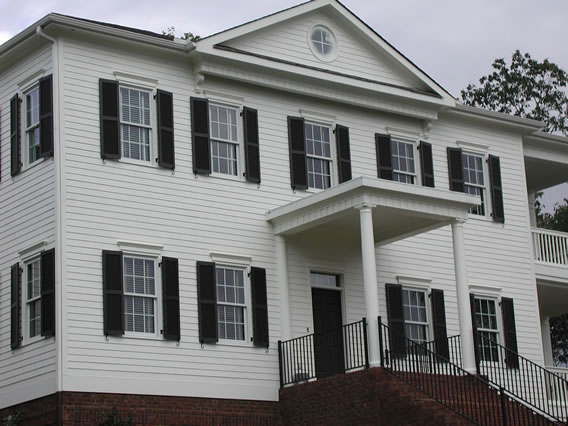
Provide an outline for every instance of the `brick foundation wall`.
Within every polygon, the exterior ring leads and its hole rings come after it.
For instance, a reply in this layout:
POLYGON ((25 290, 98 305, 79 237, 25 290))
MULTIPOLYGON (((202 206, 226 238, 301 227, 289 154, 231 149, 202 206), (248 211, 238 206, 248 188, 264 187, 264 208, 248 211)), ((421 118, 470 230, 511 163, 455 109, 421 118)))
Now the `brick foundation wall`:
POLYGON ((15 416, 19 420, 18 425, 40 426, 57 424, 57 394, 53 394, 48 396, 40 398, 6 408, 0 410, 0 424, 4 424, 9 416, 15 416))
POLYGON ((238 400, 183 397, 153 396, 98 393, 64 392, 62 396, 62 425, 96 425, 101 418, 115 407, 123 419, 127 419, 128 413, 132 414, 133 424, 140 425, 275 425, 279 423, 278 402, 238 400))

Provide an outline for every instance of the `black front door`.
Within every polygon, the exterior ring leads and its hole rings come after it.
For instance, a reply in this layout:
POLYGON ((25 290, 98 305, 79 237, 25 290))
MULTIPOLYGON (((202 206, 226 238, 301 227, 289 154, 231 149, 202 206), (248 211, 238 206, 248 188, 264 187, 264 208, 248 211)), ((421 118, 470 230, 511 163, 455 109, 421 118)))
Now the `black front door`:
POLYGON ((344 372, 344 356, 343 347, 342 324, 341 295, 339 291, 312 288, 312 295, 314 328, 314 349, 316 374, 317 378, 321 378, 344 372))

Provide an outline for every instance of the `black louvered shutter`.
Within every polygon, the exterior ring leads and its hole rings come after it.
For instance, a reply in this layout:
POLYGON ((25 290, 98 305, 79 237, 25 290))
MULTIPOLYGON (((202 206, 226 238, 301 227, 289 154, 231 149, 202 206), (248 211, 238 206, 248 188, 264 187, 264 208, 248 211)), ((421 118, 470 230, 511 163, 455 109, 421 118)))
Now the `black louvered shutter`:
POLYGON ((392 180, 393 178, 392 156, 391 147, 391 136, 382 134, 375 134, 376 149, 377 163, 378 177, 383 179, 392 180))
POLYGON ((11 160, 11 176, 17 175, 21 169, 21 125, 20 102, 19 96, 16 94, 10 101, 10 148, 11 152, 10 156, 11 160))
POLYGON ((50 249, 41 253, 41 331, 41 335, 46 337, 55 336, 55 249, 50 249))
POLYGON ((288 127, 289 143, 290 159, 291 185, 292 189, 305 189, 308 187, 307 176, 306 150, 305 145, 305 132, 304 119, 300 117, 288 117, 288 127))
POLYGON ((419 147, 421 165, 422 185, 428 187, 435 188, 434 174, 433 163, 432 148, 432 144, 422 141, 421 140, 419 147))
POLYGON ((173 114, 173 97, 172 93, 161 90, 157 90, 157 103, 158 145, 158 162, 159 166, 169 169, 175 169, 174 133, 173 114))
POLYGON ((396 358, 404 357, 406 354, 406 341, 404 321, 402 290, 402 286, 397 284, 386 284, 387 309, 388 319, 390 330, 390 348, 392 356, 396 358))
POLYGON ((352 174, 350 150, 350 145, 349 128, 341 125, 336 125, 336 138, 338 157, 338 171, 339 183, 343 183, 352 179, 352 174))
POLYGON ((11 348, 14 349, 20 346, 21 342, 20 305, 21 307, 21 272, 19 264, 18 262, 11 267, 11 348))
POLYGON ((500 162, 499 157, 490 155, 488 160, 490 176, 490 186, 492 199, 493 211, 492 215, 494 221, 504 223, 504 213, 503 194, 501 177, 500 162))
POLYGON ((118 81, 99 79, 100 105, 100 120, 101 154, 101 158, 106 159, 119 159, 121 156, 120 131, 119 112, 119 86, 118 81))
POLYGON ((264 347, 269 347, 269 341, 268 317, 267 300, 266 275, 265 269, 253 267, 251 269, 251 288, 252 298, 253 320, 253 341, 255 346, 264 347))
POLYGON ((475 301, 475 295, 472 293, 470 293, 470 307, 472 319, 472 326, 474 346, 474 352, 476 364, 477 369, 479 374, 480 356, 480 352, 478 330, 478 323, 476 314, 475 301))
POLYGON ((216 283, 216 274, 215 263, 211 262, 203 262, 197 261, 197 279, 198 301, 199 329, 199 339, 201 343, 217 343, 218 337, 216 283))
POLYGON ((431 294, 432 315, 433 321, 433 327, 435 343, 435 349, 437 354, 445 359, 449 360, 449 347, 447 337, 447 333, 445 309, 444 291, 437 289, 432 289, 431 294))
POLYGON ((123 256, 121 251, 103 251, 103 298, 104 320, 104 335, 120 336, 124 334, 123 309, 123 256))
POLYGON ((52 74, 39 80, 39 96, 40 118, 40 157, 44 158, 53 156, 54 150, 53 103, 53 89, 52 74))
POLYGON ((259 142, 258 119, 258 114, 257 110, 246 107, 244 107, 243 111, 244 137, 246 168, 245 176, 248 181, 255 183, 260 183, 261 179, 259 142))
POLYGON ((462 155, 462 150, 458 148, 447 147, 447 152, 450 190, 458 192, 464 192, 464 180, 463 176, 462 155))
POLYGON ((191 97, 190 101, 191 111, 192 146, 193 170, 194 174, 211 174, 210 150, 209 127, 209 105, 207 99, 191 97))
POLYGON ((162 280, 163 302, 163 337, 166 339, 180 341, 180 310, 179 287, 179 275, 178 258, 162 257, 162 280))
POLYGON ((505 346, 508 350, 505 355, 505 361, 508 368, 519 369, 519 363, 517 342, 515 320, 514 306, 513 299, 503 297, 501 301, 501 307, 503 320, 504 338, 505 346))

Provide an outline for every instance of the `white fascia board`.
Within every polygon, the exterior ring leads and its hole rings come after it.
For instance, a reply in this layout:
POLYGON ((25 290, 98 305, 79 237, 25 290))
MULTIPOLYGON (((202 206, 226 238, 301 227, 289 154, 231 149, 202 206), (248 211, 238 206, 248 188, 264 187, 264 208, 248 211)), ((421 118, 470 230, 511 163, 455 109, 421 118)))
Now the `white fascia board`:
POLYGON ((523 141, 523 156, 552 162, 568 164, 568 142, 559 142, 553 139, 552 140, 548 139, 525 138, 523 141))
POLYGON ((543 131, 539 131, 532 134, 525 136, 523 140, 528 142, 545 143, 555 143, 568 145, 568 137, 564 136, 551 134, 543 131))
POLYGON ((205 51, 211 49, 215 45, 267 27, 284 21, 320 8, 323 6, 331 4, 333 0, 312 0, 275 13, 243 24, 227 30, 225 30, 202 39, 197 42, 197 47, 199 51, 205 51))
POLYGON ((0 59, 14 48, 27 39, 35 35, 38 26, 44 29, 50 25, 55 24, 60 25, 64 27, 102 34, 109 36, 137 42, 144 44, 186 53, 192 51, 196 46, 190 41, 181 43, 178 41, 162 39, 148 35, 142 34, 119 28, 115 28, 100 24, 70 17, 53 14, 49 14, 21 32, 0 47, 0 59))
POLYGON ((493 123, 499 125, 512 127, 524 134, 534 133, 544 127, 544 122, 540 121, 487 110, 481 108, 464 105, 457 102, 453 108, 444 109, 444 113, 460 116, 466 118, 475 119, 493 123))
MULTIPOLYGON (((204 75, 212 75, 217 77, 237 79, 243 81, 248 81, 246 73, 240 72, 244 70, 249 71, 267 76, 270 83, 265 85, 283 90, 293 91, 288 83, 278 87, 278 81, 290 81, 298 83, 297 76, 312 78, 326 83, 331 82, 335 84, 345 86, 346 90, 357 88, 367 92, 368 96, 377 96, 384 101, 383 95, 387 95, 395 99, 392 103, 406 102, 410 105, 415 104, 430 105, 423 107, 419 107, 415 109, 429 112, 416 114, 416 118, 431 120, 437 119, 437 111, 442 107, 453 107, 455 103, 454 99, 427 95, 404 89, 384 85, 379 82, 375 83, 339 75, 334 75, 321 71, 299 67, 266 59, 225 51, 219 51, 212 54, 201 54, 197 51, 192 53, 196 61, 195 71, 204 75), (290 75, 289 79, 280 78, 276 75, 284 73, 290 75)), ((263 84, 256 80, 249 80, 254 84, 263 84)), ((316 96, 312 92, 309 96, 316 96)))
POLYGON ((272 221, 290 214, 297 214, 302 210, 311 206, 325 202, 333 198, 347 197, 351 194, 358 190, 383 191, 394 193, 407 198, 426 199, 432 200, 454 206, 453 207, 466 210, 480 203, 479 197, 473 195, 414 185, 403 184, 382 179, 361 176, 321 192, 315 194, 292 202, 286 205, 271 210, 266 213, 266 221, 272 221))

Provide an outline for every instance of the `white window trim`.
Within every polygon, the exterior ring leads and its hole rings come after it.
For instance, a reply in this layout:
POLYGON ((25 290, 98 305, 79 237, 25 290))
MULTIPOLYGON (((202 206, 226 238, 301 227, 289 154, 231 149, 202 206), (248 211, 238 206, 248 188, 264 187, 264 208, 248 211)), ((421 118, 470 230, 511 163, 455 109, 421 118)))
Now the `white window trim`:
POLYGON ((331 30, 329 26, 321 23, 316 23, 310 27, 307 33, 307 42, 311 52, 320 61, 328 63, 336 60, 340 53, 340 48, 337 36, 336 36, 334 31, 331 30), (332 50, 329 54, 325 55, 321 54, 312 44, 312 34, 314 30, 319 27, 327 31, 330 35, 333 41, 332 46, 332 50))
POLYGON ((117 79, 118 84, 119 110, 119 139, 121 154, 119 162, 133 164, 155 168, 159 168, 157 160, 158 155, 157 128, 157 114, 155 98, 157 93, 156 88, 151 86, 145 78, 138 77, 135 79, 128 78, 117 79), (121 127, 123 123, 121 119, 122 103, 122 98, 120 92, 121 87, 142 91, 149 93, 150 117, 151 126, 132 124, 135 127, 150 128, 150 144, 149 161, 128 158, 124 156, 121 127))
MULTIPOLYGON (((331 118, 333 116, 322 113, 318 113, 313 111, 301 110, 299 111, 304 114, 309 113, 305 116, 304 126, 310 124, 329 128, 330 136, 330 187, 323 189, 309 187, 309 183, 306 189, 306 192, 311 193, 318 193, 334 187, 334 186, 338 185, 337 164, 338 164, 335 136, 336 125, 335 121, 324 121, 325 117, 331 118), (311 116, 312 118, 307 118, 311 116)), ((306 172, 307 182, 309 182, 307 162, 309 158, 328 160, 328 158, 307 154, 307 148, 306 150, 306 172)), ((306 143, 306 138, 304 134, 304 143, 306 143)))
MULTIPOLYGON (((33 129, 39 129, 41 120, 41 115, 39 110, 40 106, 39 80, 36 80, 21 91, 21 103, 20 107, 21 121, 20 125, 21 129, 21 138, 20 142, 21 146, 21 164, 22 162, 21 172, 28 170, 41 163, 44 159, 40 156, 34 161, 30 163, 29 154, 29 147, 28 132, 33 129), (27 126, 27 94, 37 89, 38 91, 38 123, 30 127, 27 126)), ((41 133, 39 140, 41 146, 41 133)))
MULTIPOLYGON (((430 286, 419 285, 402 285, 402 291, 406 290, 419 292, 423 292, 425 296, 425 303, 426 323, 427 331, 426 342, 431 342, 434 338, 433 331, 433 327, 431 315, 431 311, 432 307, 430 298, 431 292, 430 286)), ((417 323, 419 322, 410 321, 409 324, 424 325, 424 323, 417 323)), ((404 325, 406 326, 408 320, 404 319, 404 325)), ((403 301, 403 318, 404 316, 404 299, 403 301)), ((405 336, 409 339, 410 339, 410 336, 405 336)))
POLYGON ((244 163, 245 159, 244 132, 242 120, 242 116, 244 107, 244 99, 239 97, 221 93, 222 92, 213 92, 210 90, 206 92, 213 95, 208 98, 208 108, 213 105, 236 110, 237 142, 224 140, 219 140, 219 142, 233 144, 237 146, 237 175, 231 175, 213 171, 212 162, 212 156, 211 143, 213 140, 211 129, 211 123, 210 110, 208 109, 209 148, 210 154, 209 163, 212 171, 208 176, 235 181, 241 181, 245 180, 244 173, 245 167, 244 163))
MULTIPOLYGON (((224 346, 253 347, 253 343, 251 339, 253 335, 252 324, 253 324, 252 311, 252 296, 250 278, 250 264, 229 262, 223 262, 215 263, 215 276, 216 278, 217 268, 223 268, 243 271, 243 281, 245 289, 245 303, 244 305, 233 303, 218 302, 216 299, 216 305, 237 306, 244 306, 244 340, 221 339, 219 336, 217 344, 224 346)), ((218 317, 218 313, 216 310, 216 315, 217 327, 219 323, 218 317)), ((235 259, 238 256, 234 256, 235 259)))
MULTIPOLYGON (((491 213, 493 210, 492 200, 490 194, 490 184, 488 164, 487 165, 489 153, 488 155, 485 145, 462 142, 458 141, 458 145, 462 150, 462 154, 467 154, 482 157, 482 162, 484 183, 483 187, 484 195, 484 208, 485 210, 483 215, 468 213, 468 218, 486 221, 492 221, 491 213)), ((464 178, 464 185, 479 187, 482 187, 479 185, 474 185, 466 184, 464 178)), ((463 171, 463 164, 462 169, 463 171)))
MULTIPOLYGON (((502 319, 501 301, 501 297, 496 295, 496 292, 480 293, 474 293, 475 300, 476 299, 491 300, 495 302, 495 310, 497 325, 497 331, 493 330, 477 328, 479 332, 490 332, 497 333, 497 341, 500 345, 504 345, 504 337, 502 319)), ((480 361, 486 363, 501 362, 499 359, 495 361, 490 361, 482 360, 480 361)), ((501 353, 502 352, 498 351, 498 357, 501 357, 501 353)), ((473 315, 476 315, 474 311, 473 315)), ((481 353, 480 356, 481 359, 481 353)))
POLYGON ((40 261, 40 295, 37 300, 41 300, 41 253, 47 245, 47 241, 41 241, 19 251, 19 267, 22 268, 21 281, 21 291, 20 300, 22 332, 22 347, 45 339, 45 337, 40 334, 31 338, 29 336, 29 315, 27 294, 28 290, 27 285, 27 266, 28 264, 37 260, 40 261))
MULTIPOLYGON (((162 260, 160 258, 154 255, 144 254, 137 252, 123 251, 123 263, 125 257, 130 257, 154 260, 154 270, 155 274, 154 281, 155 292, 154 327, 154 333, 149 333, 129 331, 126 330, 126 323, 125 319, 126 311, 124 310, 122 314, 124 323, 124 333, 122 337, 139 339, 162 340, 163 321, 162 298, 162 286, 160 269, 159 264, 162 260)), ((132 293, 126 294, 124 279, 124 264, 122 264, 123 284, 123 307, 124 305, 124 297, 129 296, 152 297, 152 296, 141 295, 132 293)))

